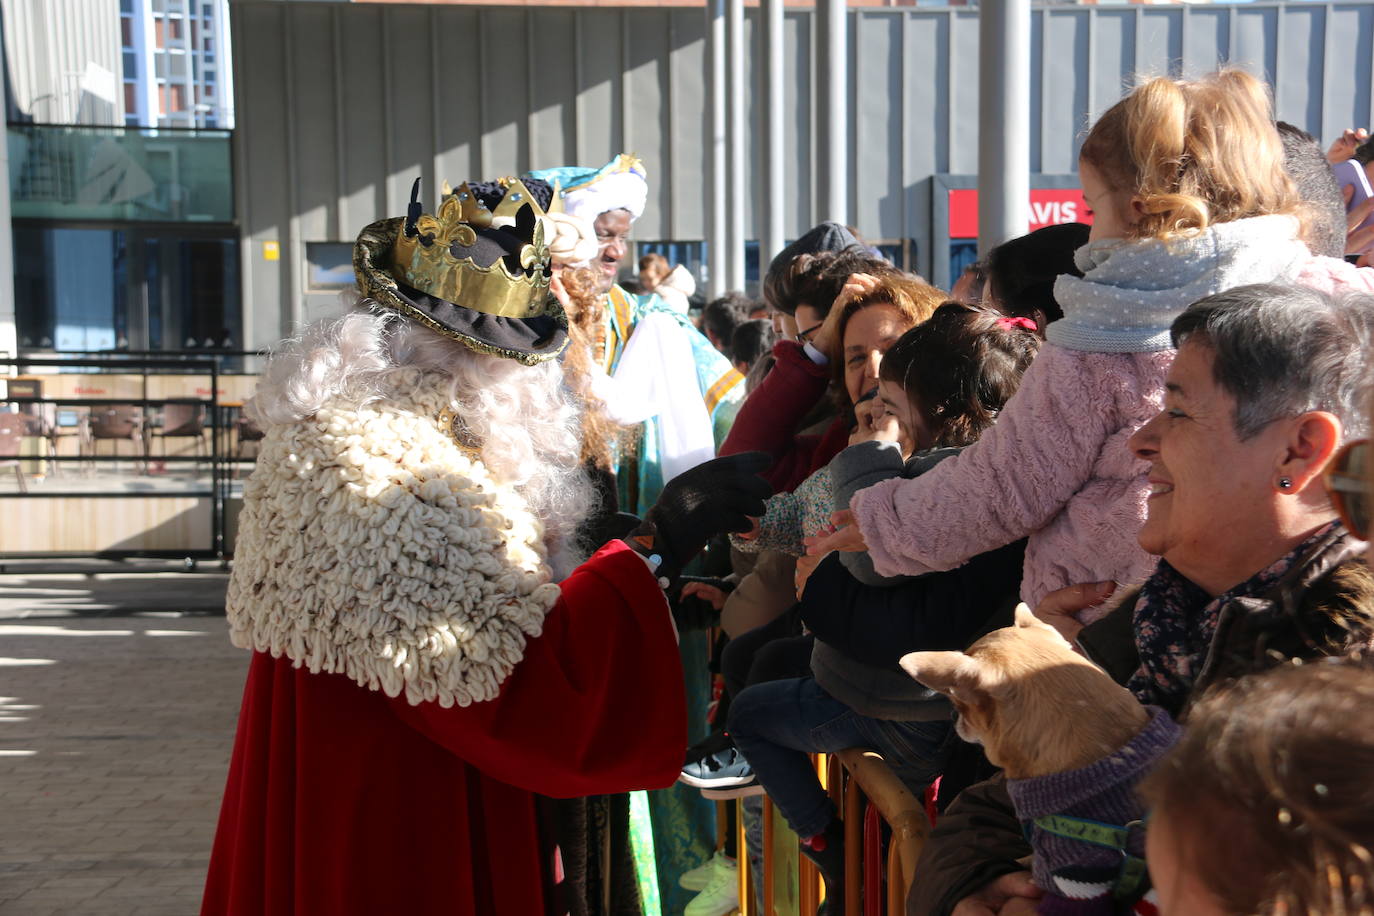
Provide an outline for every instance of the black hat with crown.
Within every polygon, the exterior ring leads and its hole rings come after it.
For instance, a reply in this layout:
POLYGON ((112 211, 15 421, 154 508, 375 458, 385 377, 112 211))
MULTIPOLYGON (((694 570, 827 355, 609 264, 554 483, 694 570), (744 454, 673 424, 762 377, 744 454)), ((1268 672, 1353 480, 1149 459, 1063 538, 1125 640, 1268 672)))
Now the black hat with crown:
POLYGON ((407 216, 380 220, 363 229, 356 242, 353 261, 358 289, 365 296, 479 352, 509 358, 531 365, 557 357, 567 344, 567 318, 549 290, 550 270, 542 217, 552 208, 562 208, 557 186, 533 179, 504 178, 494 182, 469 182, 446 194, 435 215, 421 213, 418 178, 414 183, 407 216))

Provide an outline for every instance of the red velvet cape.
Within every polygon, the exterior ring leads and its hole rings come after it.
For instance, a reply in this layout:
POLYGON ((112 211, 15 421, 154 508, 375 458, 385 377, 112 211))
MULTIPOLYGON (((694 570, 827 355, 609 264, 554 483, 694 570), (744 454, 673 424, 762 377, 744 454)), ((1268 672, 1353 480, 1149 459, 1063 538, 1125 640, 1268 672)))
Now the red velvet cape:
POLYGON ((547 864, 541 853, 534 794, 568 797, 668 786, 677 778, 687 737, 683 678, 671 620, 661 591, 642 559, 615 541, 574 572, 562 587, 562 596, 495 699, 463 708, 406 702, 359 686, 343 675, 312 673, 259 652, 251 662, 202 908, 202 914, 456 914, 460 916, 539 916, 549 911, 547 864))

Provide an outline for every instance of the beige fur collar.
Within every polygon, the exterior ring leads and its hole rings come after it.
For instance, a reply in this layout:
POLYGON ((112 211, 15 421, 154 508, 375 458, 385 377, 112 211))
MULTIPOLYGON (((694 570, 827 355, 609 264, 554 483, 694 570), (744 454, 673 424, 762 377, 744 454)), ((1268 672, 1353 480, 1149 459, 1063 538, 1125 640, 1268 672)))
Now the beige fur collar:
POLYGON ((536 636, 560 592, 550 581, 541 525, 512 488, 497 485, 484 466, 442 431, 437 418, 450 406, 440 394, 422 387, 408 396, 355 407, 325 407, 311 419, 269 429, 245 494, 226 606, 234 645, 289 658, 313 672, 342 673, 365 687, 416 702, 465 705, 495 698, 502 682, 522 657, 527 637, 536 636))

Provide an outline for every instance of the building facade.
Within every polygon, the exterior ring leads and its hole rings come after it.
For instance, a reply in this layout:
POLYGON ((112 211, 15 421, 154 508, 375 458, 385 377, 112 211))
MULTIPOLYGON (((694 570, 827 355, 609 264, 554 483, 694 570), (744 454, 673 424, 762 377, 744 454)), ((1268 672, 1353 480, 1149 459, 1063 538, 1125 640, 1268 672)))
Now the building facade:
POLYGON ((231 140, 233 112, 228 0, 6 0, 4 10, 7 105, 8 238, 4 247, 13 260, 13 305, 0 305, 0 349, 26 352, 205 348, 241 345, 238 236, 233 206, 231 140))
POLYGON ((120 0, 120 31, 125 122, 131 126, 233 128, 233 72, 228 0, 120 0))
MULTIPOLYGON (((8 148, 16 305, 8 324, 21 350, 269 346, 304 321, 335 313, 350 282, 352 238, 371 220, 404 212, 412 180, 421 176, 431 206, 442 183, 570 163, 593 165, 629 150, 648 163, 652 186, 648 209, 634 229, 638 240, 696 268, 705 261, 710 173, 706 18, 698 7, 421 4, 234 0, 226 36, 221 0, 62 0, 105 28, 81 31, 83 48, 43 40, 45 2, 9 0, 4 4, 10 120, 8 148), (88 60, 122 76, 125 92, 105 92, 94 78, 55 95, 65 73, 86 72, 88 60), (70 119, 58 131, 35 124, 60 115, 70 119)), ((781 210, 788 238, 799 235, 817 218, 817 139, 841 130, 848 145, 849 222, 903 264, 943 284, 973 248, 967 230, 977 161, 977 8, 863 7, 848 11, 850 102, 845 124, 821 124, 816 90, 828 76, 815 64, 816 22, 811 8, 789 7, 785 19, 786 192, 765 200, 760 130, 744 137, 745 191, 730 203, 743 212, 747 238, 759 239, 766 214, 781 210)), ((1374 1, 1284 3, 1036 7, 1032 13, 1031 160, 1036 218, 1052 222, 1078 212, 1072 192, 1081 131, 1141 73, 1196 74, 1227 62, 1248 68, 1274 85, 1278 115, 1324 139, 1374 120, 1374 1)), ((758 9, 745 15, 745 49, 760 47, 758 9)), ((762 54, 746 50, 746 83, 761 85, 762 54)), ((751 91, 745 98, 746 121, 759 125, 762 101, 751 91)))

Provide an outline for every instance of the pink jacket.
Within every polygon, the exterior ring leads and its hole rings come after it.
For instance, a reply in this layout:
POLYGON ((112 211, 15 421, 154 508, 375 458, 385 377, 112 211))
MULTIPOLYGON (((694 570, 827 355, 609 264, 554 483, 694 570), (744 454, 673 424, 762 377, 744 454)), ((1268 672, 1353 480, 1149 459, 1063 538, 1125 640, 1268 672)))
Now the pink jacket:
MULTIPOLYGON (((1147 465, 1126 448, 1130 436, 1162 408, 1164 379, 1175 352, 1101 353, 1072 350, 1046 342, 997 422, 978 442, 918 478, 887 480, 856 494, 850 503, 879 575, 914 575, 956 568, 974 556, 1028 536, 1021 596, 1032 608, 1050 591, 1072 584, 1098 581, 1139 582, 1152 573, 1156 560, 1137 545, 1137 535, 1146 515, 1147 465)), ((1332 294, 1374 291, 1374 269, 1358 269, 1339 259, 1313 257, 1293 277, 1297 283, 1332 294)))
POLYGON ((1129 583, 1145 579, 1155 562, 1136 542, 1145 517, 1147 464, 1133 456, 1125 444, 1131 435, 1162 408, 1165 377, 1175 351, 1132 354, 1105 354, 1070 350, 1046 343, 1025 375, 1018 391, 1006 405, 997 423, 963 452, 914 479, 891 479, 855 494, 851 504, 879 575, 919 574, 956 568, 974 556, 1029 536, 1020 596, 1033 608, 1046 593, 1074 583, 1109 580, 1129 583))

